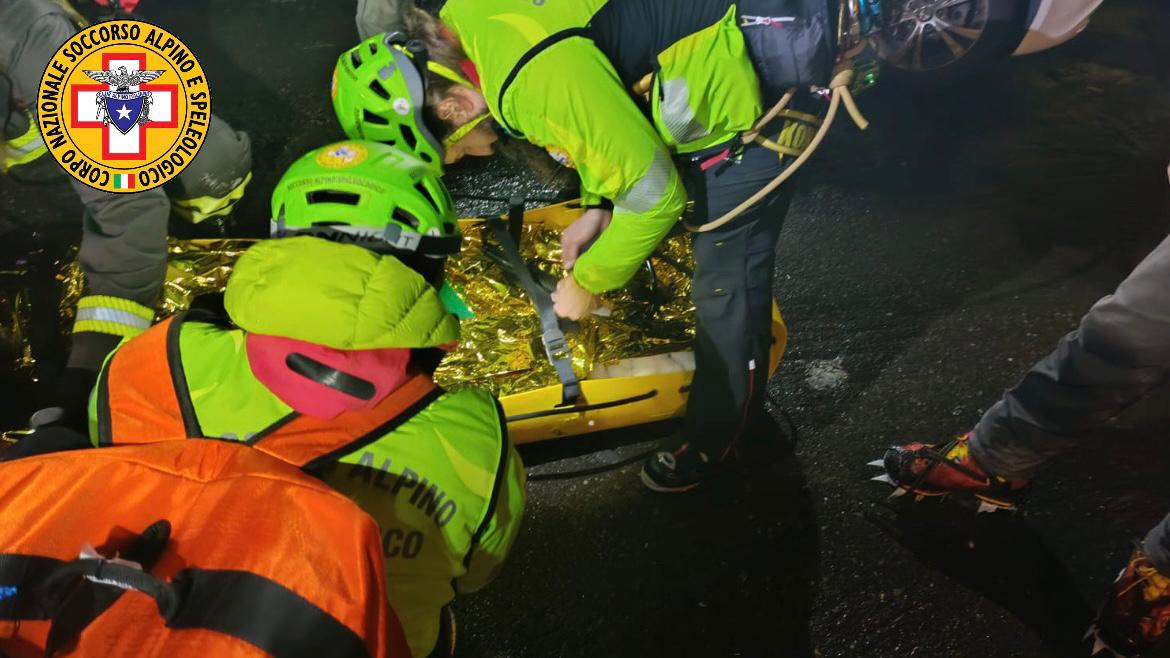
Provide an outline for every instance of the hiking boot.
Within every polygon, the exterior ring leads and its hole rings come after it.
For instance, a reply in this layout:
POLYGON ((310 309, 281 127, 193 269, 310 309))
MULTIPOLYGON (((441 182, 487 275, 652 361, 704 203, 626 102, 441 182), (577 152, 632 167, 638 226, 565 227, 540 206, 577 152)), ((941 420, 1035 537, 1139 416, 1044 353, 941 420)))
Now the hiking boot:
POLYGON ((709 473, 711 466, 709 456, 687 443, 683 444, 673 451, 661 450, 650 456, 644 464, 640 476, 644 485, 653 491, 664 493, 679 493, 691 490, 698 486, 709 473))
POLYGON ((872 479, 890 484, 896 488, 891 498, 913 492, 917 498, 953 496, 958 501, 976 503, 978 512, 1016 509, 1015 493, 1027 484, 1027 480, 1011 480, 987 474, 975 461, 969 451, 970 432, 943 444, 930 445, 914 443, 888 449, 882 459, 869 463, 884 469, 885 473, 872 479))
POLYGON ((1103 651, 1128 658, 1136 658, 1150 655, 1157 650, 1163 650, 1167 647, 1166 630, 1170 622, 1170 577, 1161 572, 1149 562, 1141 548, 1137 547, 1116 580, 1096 622, 1085 637, 1095 637, 1091 655, 1097 655, 1103 651))

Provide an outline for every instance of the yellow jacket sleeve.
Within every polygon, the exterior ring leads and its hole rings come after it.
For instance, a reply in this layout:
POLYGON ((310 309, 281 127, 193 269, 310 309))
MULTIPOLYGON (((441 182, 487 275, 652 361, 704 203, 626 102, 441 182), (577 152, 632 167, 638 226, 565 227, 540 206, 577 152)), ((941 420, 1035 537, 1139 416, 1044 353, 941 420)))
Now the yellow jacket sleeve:
POLYGON ((534 144, 559 147, 570 155, 579 172, 583 197, 612 199, 614 206, 612 222, 597 241, 578 259, 573 274, 582 287, 596 294, 624 286, 680 217, 686 202, 686 193, 668 151, 651 124, 625 90, 611 64, 589 40, 573 38, 549 47, 524 67, 506 93, 503 110, 510 122, 534 144))

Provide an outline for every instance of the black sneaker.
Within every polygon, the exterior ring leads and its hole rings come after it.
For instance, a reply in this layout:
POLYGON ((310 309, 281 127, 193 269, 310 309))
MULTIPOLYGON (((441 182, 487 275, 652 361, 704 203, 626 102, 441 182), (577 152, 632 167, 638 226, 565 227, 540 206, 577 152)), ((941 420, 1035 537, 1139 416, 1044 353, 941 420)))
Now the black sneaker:
POLYGON ((664 493, 681 493, 696 488, 709 473, 711 464, 707 455, 697 449, 691 449, 689 443, 685 443, 673 451, 659 451, 647 459, 640 474, 643 484, 653 491, 664 493))

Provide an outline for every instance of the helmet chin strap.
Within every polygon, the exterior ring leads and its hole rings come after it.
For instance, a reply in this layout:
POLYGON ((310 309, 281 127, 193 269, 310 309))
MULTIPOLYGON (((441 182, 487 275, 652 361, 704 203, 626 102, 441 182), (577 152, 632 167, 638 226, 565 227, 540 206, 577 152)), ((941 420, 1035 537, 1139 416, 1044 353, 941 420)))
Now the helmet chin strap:
POLYGON ((478 87, 466 78, 458 73, 453 69, 442 64, 428 59, 426 63, 426 68, 431 72, 450 81, 472 89, 477 89, 478 87))
POLYGON ((468 135, 474 129, 490 117, 490 113, 485 111, 483 114, 479 115, 456 129, 446 137, 444 138, 443 143, 444 148, 450 148, 452 145, 468 135))

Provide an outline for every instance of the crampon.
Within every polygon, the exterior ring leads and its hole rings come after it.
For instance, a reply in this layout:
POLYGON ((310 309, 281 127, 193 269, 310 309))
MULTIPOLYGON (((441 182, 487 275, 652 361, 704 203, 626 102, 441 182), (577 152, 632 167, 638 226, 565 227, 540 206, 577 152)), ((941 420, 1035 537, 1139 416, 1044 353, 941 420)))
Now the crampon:
POLYGON ((1009 480, 989 475, 982 470, 969 454, 969 432, 944 444, 930 445, 915 443, 889 448, 881 459, 870 462, 870 466, 882 468, 885 472, 871 479, 895 487, 891 498, 912 494, 920 501, 929 497, 940 498, 949 497, 960 503, 975 507, 978 513, 1017 509, 1015 494, 1027 481, 1009 480))
POLYGON ((1170 578, 1162 573, 1149 562, 1141 548, 1137 546, 1117 579, 1094 624, 1085 635, 1086 640, 1093 639, 1091 655, 1119 658, 1142 658, 1165 654, 1170 641, 1166 631, 1170 621, 1170 578))

